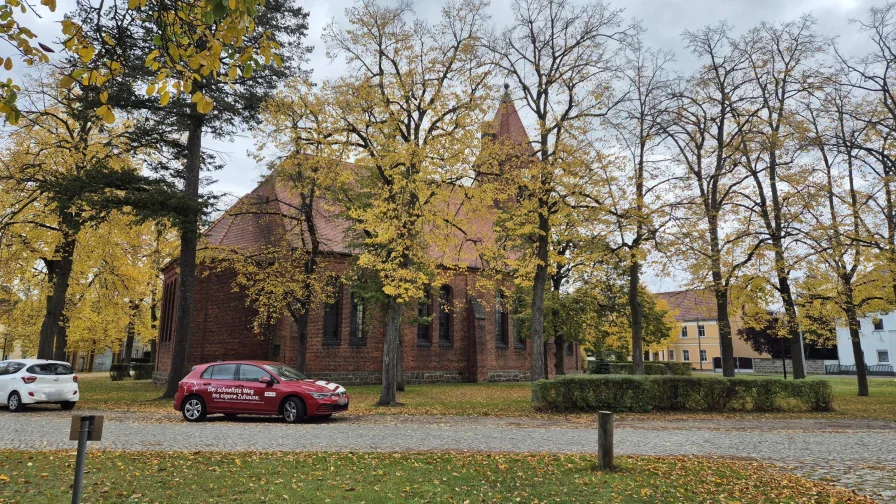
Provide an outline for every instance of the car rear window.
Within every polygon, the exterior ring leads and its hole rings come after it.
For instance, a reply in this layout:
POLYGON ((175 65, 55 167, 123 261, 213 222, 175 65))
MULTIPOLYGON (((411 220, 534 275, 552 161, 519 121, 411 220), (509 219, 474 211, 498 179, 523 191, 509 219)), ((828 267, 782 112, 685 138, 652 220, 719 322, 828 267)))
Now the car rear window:
POLYGON ((27 372, 36 375, 48 375, 53 376, 66 375, 70 375, 74 374, 73 369, 68 364, 54 363, 48 363, 46 364, 34 364, 27 369, 27 372))
POLYGON ((221 364, 219 365, 213 365, 209 367, 201 373, 201 378, 208 379, 231 380, 235 379, 237 364, 221 364))

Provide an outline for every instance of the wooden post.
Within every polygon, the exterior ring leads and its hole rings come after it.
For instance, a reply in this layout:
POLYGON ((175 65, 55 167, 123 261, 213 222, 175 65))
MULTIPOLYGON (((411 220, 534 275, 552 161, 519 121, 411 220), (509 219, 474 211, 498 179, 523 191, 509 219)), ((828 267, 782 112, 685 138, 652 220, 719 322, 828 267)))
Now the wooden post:
POLYGON ((612 412, 600 411, 598 417, 598 450, 599 466, 600 470, 613 469, 613 438, 614 424, 612 412))

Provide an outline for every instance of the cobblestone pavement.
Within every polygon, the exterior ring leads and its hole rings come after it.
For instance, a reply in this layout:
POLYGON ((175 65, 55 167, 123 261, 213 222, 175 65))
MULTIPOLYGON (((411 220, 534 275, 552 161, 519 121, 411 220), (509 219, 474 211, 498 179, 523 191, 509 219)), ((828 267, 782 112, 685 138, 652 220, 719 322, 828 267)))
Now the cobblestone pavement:
MULTIPOLYGON (((597 451, 597 435, 594 429, 579 427, 566 428, 544 420, 471 417, 421 417, 387 416, 348 417, 291 425, 272 419, 248 417, 231 420, 213 416, 203 423, 142 423, 140 413, 127 415, 127 421, 118 414, 109 413, 104 426, 103 441, 91 444, 91 449, 198 451, 202 450, 317 451, 484 451, 592 453, 597 451)), ((748 420, 646 421, 619 421, 615 435, 615 449, 618 454, 667 455, 711 455, 754 458, 777 464, 793 472, 853 489, 884 502, 896 502, 896 422, 832 420, 796 420, 764 421, 748 420)), ((74 443, 68 440, 70 416, 60 411, 34 411, 15 415, 0 409, 0 448, 27 449, 74 449, 74 443)))

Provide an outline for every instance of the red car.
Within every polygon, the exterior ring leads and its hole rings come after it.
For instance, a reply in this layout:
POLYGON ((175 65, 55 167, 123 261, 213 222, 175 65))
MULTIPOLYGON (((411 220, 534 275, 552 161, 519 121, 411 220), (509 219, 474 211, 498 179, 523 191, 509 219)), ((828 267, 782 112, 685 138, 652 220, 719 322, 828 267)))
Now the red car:
POLYGON ((281 363, 261 361, 229 361, 196 365, 179 384, 179 388, 174 400, 174 408, 182 412, 184 419, 190 422, 202 421, 208 414, 223 414, 229 416, 240 414, 265 415, 281 415, 287 422, 296 423, 308 417, 328 417, 335 413, 348 410, 349 398, 344 388, 337 384, 309 379, 299 372, 281 363))

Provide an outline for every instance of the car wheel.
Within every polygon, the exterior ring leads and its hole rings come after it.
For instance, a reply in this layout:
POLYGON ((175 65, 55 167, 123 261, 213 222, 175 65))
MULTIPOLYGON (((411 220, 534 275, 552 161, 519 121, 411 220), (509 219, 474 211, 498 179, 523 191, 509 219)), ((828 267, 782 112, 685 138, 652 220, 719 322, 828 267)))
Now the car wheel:
POLYGON ((183 418, 189 422, 195 422, 203 420, 207 414, 206 407, 202 398, 196 395, 185 398, 182 407, 182 412, 183 418))
POLYGON ((21 400, 19 393, 14 391, 8 396, 7 403, 8 407, 11 412, 20 412, 25 408, 21 400))
POLYGON ((77 403, 73 401, 69 401, 67 402, 61 403, 61 408, 66 411, 74 409, 77 403))
POLYGON ((289 423, 297 423, 304 420, 306 411, 304 402, 298 398, 294 397, 290 397, 283 403, 282 410, 283 418, 289 423))

